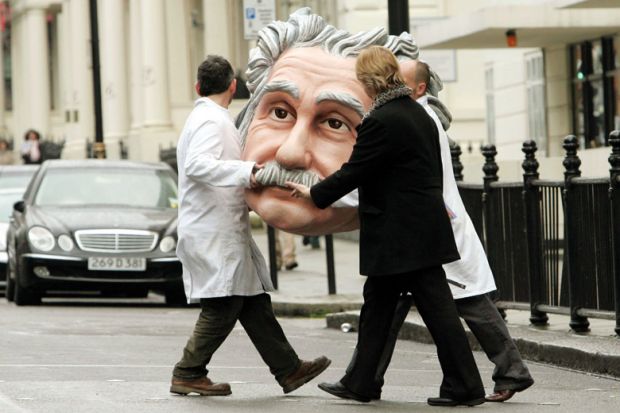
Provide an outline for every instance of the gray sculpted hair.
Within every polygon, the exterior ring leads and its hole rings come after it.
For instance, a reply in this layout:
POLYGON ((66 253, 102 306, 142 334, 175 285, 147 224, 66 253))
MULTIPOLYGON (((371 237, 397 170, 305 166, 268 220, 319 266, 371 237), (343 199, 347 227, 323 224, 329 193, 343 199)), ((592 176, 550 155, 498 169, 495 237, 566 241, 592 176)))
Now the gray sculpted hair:
MULTIPOLYGON (((329 54, 344 57, 355 57, 364 49, 373 45, 385 46, 394 53, 398 60, 416 60, 419 54, 417 45, 409 33, 404 32, 399 36, 388 35, 384 28, 378 28, 354 34, 336 28, 328 23, 320 16, 312 13, 311 9, 306 7, 298 10, 289 16, 288 22, 274 21, 259 32, 257 46, 251 50, 247 72, 247 86, 251 94, 249 101, 237 118, 237 122, 244 144, 249 126, 259 103, 266 91, 265 87, 271 71, 277 60, 285 51, 291 48, 310 47, 320 47, 329 54)), ((428 88, 429 94, 436 95, 442 87, 441 81, 437 75, 433 73, 428 88)))

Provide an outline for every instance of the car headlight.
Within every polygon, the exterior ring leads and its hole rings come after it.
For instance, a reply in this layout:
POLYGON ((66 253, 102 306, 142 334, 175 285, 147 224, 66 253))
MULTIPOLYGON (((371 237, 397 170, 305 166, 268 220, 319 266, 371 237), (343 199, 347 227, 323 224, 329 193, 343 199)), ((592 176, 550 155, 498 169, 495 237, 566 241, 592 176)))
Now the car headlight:
POLYGON ((160 250, 165 253, 172 251, 176 246, 176 241, 174 237, 172 236, 166 236, 161 240, 160 245, 160 250))
POLYGON ((58 244, 61 249, 68 252, 72 250, 74 246, 74 243, 72 239, 69 235, 63 234, 58 237, 58 244))
POLYGON ((49 251, 53 249, 55 245, 55 240, 53 235, 48 229, 41 227, 36 226, 31 228, 28 232, 28 239, 31 245, 35 248, 42 251, 49 251))

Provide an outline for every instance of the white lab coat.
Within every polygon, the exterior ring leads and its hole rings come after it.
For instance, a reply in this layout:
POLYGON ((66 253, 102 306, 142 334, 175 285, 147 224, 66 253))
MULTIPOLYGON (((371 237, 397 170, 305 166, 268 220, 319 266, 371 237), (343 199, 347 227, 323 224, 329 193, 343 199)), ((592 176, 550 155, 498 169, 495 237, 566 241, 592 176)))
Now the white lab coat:
POLYGON ((185 292, 189 302, 197 302, 201 298, 219 297, 237 295, 250 296, 273 290, 264 259, 251 236, 248 209, 244 199, 244 188, 249 186, 254 162, 241 161, 241 139, 227 109, 220 106, 210 99, 204 97, 198 99, 184 126, 177 148, 177 157, 179 172, 179 201, 177 254, 182 263, 185 292))
POLYGON ((438 117, 428 103, 427 97, 423 96, 417 100, 425 109, 434 121, 438 128, 443 169, 443 195, 445 204, 455 216, 451 218, 453 230, 457 246, 461 259, 443 266, 447 278, 466 285, 466 289, 462 289, 450 284, 451 291, 455 299, 463 298, 483 294, 495 290, 496 286, 485 252, 471 220, 466 211, 458 190, 457 184, 454 176, 448 138, 438 117))

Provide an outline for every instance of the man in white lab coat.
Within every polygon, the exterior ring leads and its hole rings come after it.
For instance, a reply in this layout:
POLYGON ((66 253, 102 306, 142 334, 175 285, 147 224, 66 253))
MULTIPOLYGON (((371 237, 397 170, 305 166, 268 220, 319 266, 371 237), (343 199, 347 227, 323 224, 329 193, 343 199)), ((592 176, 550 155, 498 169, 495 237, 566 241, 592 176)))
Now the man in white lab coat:
POLYGON ((200 302, 201 312, 192 335, 184 349, 182 359, 175 365, 170 391, 178 394, 229 395, 231 391, 229 383, 214 383, 208 377, 207 365, 213 354, 226 338, 238 319, 285 393, 289 393, 314 378, 328 367, 330 360, 322 356, 312 361, 302 361, 288 342, 273 312, 270 297, 266 292, 274 290, 263 258, 251 236, 247 206, 244 199, 244 189, 255 184, 254 172, 258 169, 254 162, 240 160, 241 140, 228 111, 228 107, 236 90, 236 82, 231 64, 223 57, 210 55, 198 68, 196 91, 200 96, 186 122, 177 147, 179 178, 178 254, 183 266, 183 278, 188 302, 200 302))
MULTIPOLYGON (((460 317, 464 319, 489 359, 496 365, 492 377, 495 383, 494 392, 486 397, 487 402, 502 402, 511 398, 516 392, 524 390, 531 386, 534 382, 498 310, 487 294, 497 289, 484 249, 461 199, 453 172, 448 137, 445 131, 450 124, 450 115, 438 99, 428 96, 426 92, 431 80, 431 71, 426 63, 414 60, 401 62, 401 71, 407 84, 413 91, 412 97, 423 106, 438 128, 443 169, 443 196, 451 221, 456 242, 461 259, 443 266, 447 279, 452 282, 450 286, 460 317), (431 105, 444 110, 441 120, 431 105), (457 287, 458 283, 466 288, 457 287)), ((375 378, 375 398, 379 399, 384 375, 390 361, 400 328, 412 303, 411 296, 402 296, 398 305, 393 322, 391 332, 375 378)), ((355 352, 348 369, 355 363, 355 352)), ((452 405, 450 399, 445 399, 445 405, 452 405)))
POLYGON ((487 402, 502 402, 512 397, 515 392, 524 390, 533 384, 533 380, 499 312, 487 293, 496 290, 494 279, 484 249, 461 199, 453 171, 448 137, 441 122, 429 102, 429 97, 426 93, 426 86, 430 81, 431 72, 426 62, 412 61, 401 64, 401 69, 407 83, 414 91, 412 97, 423 106, 438 128, 443 169, 443 197, 450 214, 454 234, 461 259, 443 266, 448 278, 467 286, 463 289, 450 285, 460 315, 466 322, 487 356, 495 365, 493 379, 495 383, 494 392, 486 397, 487 402))

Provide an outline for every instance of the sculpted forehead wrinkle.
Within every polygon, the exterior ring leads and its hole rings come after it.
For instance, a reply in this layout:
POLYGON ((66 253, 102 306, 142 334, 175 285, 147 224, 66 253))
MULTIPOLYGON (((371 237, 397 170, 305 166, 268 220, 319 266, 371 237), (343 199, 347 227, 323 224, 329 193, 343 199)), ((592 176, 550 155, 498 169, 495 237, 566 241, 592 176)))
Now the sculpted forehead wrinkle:
MULTIPOLYGON (((356 81, 355 74, 355 59, 351 58, 344 58, 328 54, 319 48, 312 47, 310 48, 297 48, 291 49, 284 53, 277 61, 274 66, 272 73, 272 78, 284 70, 298 69, 306 72, 310 72, 314 75, 319 75, 329 77, 334 77, 334 72, 338 72, 338 76, 342 78, 344 76, 350 80, 356 81)), ((283 73, 285 78, 287 73, 283 73)))

